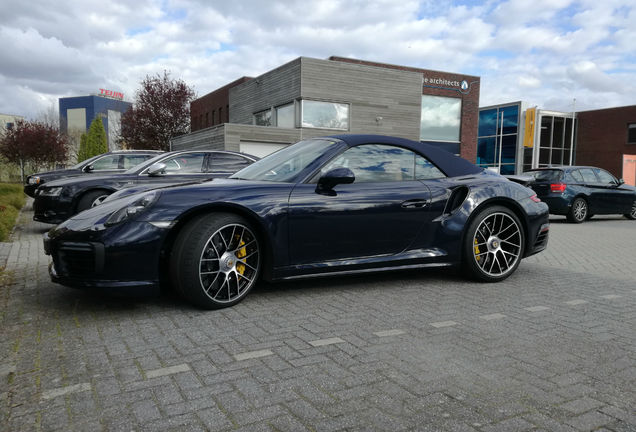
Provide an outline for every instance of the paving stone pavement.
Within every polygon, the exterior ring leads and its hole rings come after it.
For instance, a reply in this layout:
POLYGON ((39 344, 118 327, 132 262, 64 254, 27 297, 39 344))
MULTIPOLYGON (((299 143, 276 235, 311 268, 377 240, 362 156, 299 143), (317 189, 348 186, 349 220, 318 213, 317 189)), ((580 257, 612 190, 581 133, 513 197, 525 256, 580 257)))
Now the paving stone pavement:
POLYGON ((47 272, 48 258, 42 252, 41 235, 49 226, 32 222, 28 206, 21 214, 6 261, 13 280, 0 287, 0 430, 5 431, 303 431, 375 430, 398 431, 636 431, 636 223, 618 218, 596 218, 579 226, 554 217, 548 251, 524 260, 516 273, 501 284, 469 283, 448 270, 407 272, 260 285, 238 306, 218 311, 200 311, 170 294, 157 298, 115 298, 66 288, 50 283, 47 272))

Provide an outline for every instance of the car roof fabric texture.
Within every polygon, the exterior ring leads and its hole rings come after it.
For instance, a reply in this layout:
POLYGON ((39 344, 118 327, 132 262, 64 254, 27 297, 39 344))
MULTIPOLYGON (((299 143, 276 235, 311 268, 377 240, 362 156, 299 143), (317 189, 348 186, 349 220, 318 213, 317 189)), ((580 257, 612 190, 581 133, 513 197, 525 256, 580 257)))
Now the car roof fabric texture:
POLYGON ((418 142, 402 138, 379 135, 332 135, 324 138, 333 138, 341 140, 351 146, 362 144, 391 144, 407 148, 422 154, 429 159, 448 176, 452 177, 475 174, 482 172, 483 168, 477 166, 468 161, 449 152, 426 143, 418 142))

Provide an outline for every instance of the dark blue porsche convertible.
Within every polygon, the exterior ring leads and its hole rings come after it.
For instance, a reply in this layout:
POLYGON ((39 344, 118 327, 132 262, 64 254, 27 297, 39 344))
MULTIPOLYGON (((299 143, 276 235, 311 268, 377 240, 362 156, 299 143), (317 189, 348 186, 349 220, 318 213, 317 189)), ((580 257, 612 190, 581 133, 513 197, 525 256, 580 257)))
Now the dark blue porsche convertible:
POLYGON ((483 281, 500 282, 515 271, 521 259, 545 249, 548 238, 548 207, 537 198, 533 191, 432 146, 399 138, 367 135, 342 135, 304 140, 268 156, 225 179, 145 191, 105 203, 78 214, 44 234, 44 248, 52 257, 50 272, 52 280, 67 286, 125 291, 140 287, 157 288, 162 282, 170 283, 194 304, 205 309, 232 306, 242 300, 259 279, 275 280, 384 270, 459 265, 468 277, 483 281))

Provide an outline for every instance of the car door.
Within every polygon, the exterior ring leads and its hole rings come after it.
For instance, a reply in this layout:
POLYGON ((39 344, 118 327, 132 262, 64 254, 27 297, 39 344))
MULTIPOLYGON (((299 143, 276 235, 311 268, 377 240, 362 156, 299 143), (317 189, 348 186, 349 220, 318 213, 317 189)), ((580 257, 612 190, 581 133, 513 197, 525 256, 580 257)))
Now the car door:
POLYGON ((588 202, 589 210, 589 214, 601 214, 605 213, 603 206, 603 188, 600 187, 598 179, 592 168, 582 168, 577 171, 583 179, 583 187, 581 191, 585 194, 585 197, 588 202))
POLYGON ((599 168, 595 168, 594 171, 598 179, 598 186, 601 205, 604 213, 615 214, 615 213, 622 214, 630 213, 633 201, 633 193, 632 191, 620 188, 618 180, 608 172, 599 168))
POLYGON ((415 175, 416 157, 422 157, 409 150, 390 145, 366 144, 350 148, 330 162, 310 182, 297 185, 290 195, 288 213, 290 264, 295 265, 399 253, 407 248, 423 227, 432 217, 429 211, 430 191, 415 175), (348 168, 355 174, 355 181, 350 184, 340 184, 334 187, 331 194, 317 192, 316 184, 320 174, 339 167, 348 168))

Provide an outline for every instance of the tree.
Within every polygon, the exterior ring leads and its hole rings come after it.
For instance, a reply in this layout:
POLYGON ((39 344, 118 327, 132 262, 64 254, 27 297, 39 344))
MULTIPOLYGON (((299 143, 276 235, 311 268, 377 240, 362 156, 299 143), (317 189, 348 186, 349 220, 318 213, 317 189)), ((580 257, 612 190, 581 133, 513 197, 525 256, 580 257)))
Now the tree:
POLYGON ((122 115, 121 123, 120 142, 124 143, 128 148, 169 150, 170 140, 174 137, 188 133, 190 124, 190 102, 195 98, 195 93, 184 81, 170 79, 169 73, 164 71, 163 75, 148 76, 140 83, 141 87, 137 92, 133 106, 122 115))
POLYGON ((88 146, 87 135, 83 132, 80 137, 80 142, 79 149, 77 155, 77 161, 78 163, 83 161, 89 158, 91 156, 88 156, 89 152, 88 146))
POLYGON ((92 122, 89 128, 86 139, 88 152, 87 157, 88 158, 108 152, 108 145, 105 130, 100 116, 97 116, 92 122))
POLYGON ((59 129, 49 124, 35 121, 36 122, 18 121, 12 129, 6 131, 4 136, 0 142, 0 155, 4 157, 8 162, 17 164, 20 168, 22 181, 24 181, 24 172, 26 163, 30 163, 36 166, 46 163, 49 164, 66 161, 67 157, 67 144, 66 137, 60 134, 59 129))

